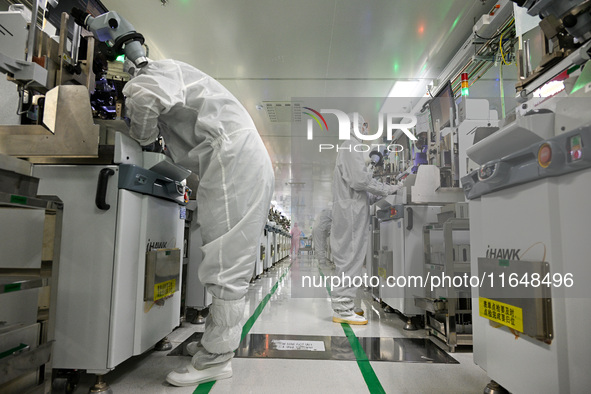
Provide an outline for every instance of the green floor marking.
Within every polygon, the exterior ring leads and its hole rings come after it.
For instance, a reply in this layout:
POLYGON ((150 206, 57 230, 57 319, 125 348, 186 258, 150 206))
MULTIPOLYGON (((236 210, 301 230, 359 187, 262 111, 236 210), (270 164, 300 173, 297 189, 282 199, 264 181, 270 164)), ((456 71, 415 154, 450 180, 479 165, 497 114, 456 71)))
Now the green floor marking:
MULTIPOLYGON (((385 391, 373 369, 368 359, 364 350, 349 324, 345 323, 340 323, 350 344, 354 353, 356 360, 370 393, 377 394, 385 393, 385 391)), ((331 292, 327 282, 326 288, 330 296, 331 292)), ((324 275, 321 269, 319 267, 319 271, 324 281, 324 275)))
MULTIPOLYGON (((278 280, 271 289, 271 290, 263 299, 259 304, 253 313, 244 325, 242 330, 241 341, 243 340, 250 330, 270 299, 277 289, 279 285, 291 268, 291 263, 287 270, 278 280)), ((194 391, 193 394, 206 394, 210 392, 216 382, 217 381, 212 381, 200 384, 199 384, 194 391)))

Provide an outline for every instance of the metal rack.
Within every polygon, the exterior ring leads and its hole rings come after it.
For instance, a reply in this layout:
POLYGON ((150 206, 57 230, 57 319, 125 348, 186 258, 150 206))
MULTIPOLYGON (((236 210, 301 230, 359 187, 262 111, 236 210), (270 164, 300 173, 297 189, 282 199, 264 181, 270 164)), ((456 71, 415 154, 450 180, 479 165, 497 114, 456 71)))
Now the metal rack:
MULTIPOLYGON (((457 346, 466 345, 472 346, 472 314, 470 288, 458 289, 452 286, 447 286, 431 291, 427 289, 427 297, 415 300, 415 304, 425 310, 425 326, 434 342, 440 347, 453 352, 457 346)), ((470 256, 469 243, 454 243, 454 232, 469 231, 469 220, 464 218, 456 218, 452 216, 441 223, 441 216, 445 217, 445 211, 440 217, 440 223, 424 226, 423 230, 425 258, 424 274, 434 276, 463 276, 465 272, 470 276, 470 256), (434 231, 441 231, 443 235, 442 240, 437 246, 431 236, 434 231)))
MULTIPOLYGON (((3 156, 0 162, 0 179, 3 185, 0 194, 0 209, 25 209, 44 210, 43 233, 43 243, 41 251, 41 261, 37 268, 22 267, 19 261, 9 261, 0 268, 0 303, 6 294, 16 294, 38 288, 42 292, 38 298, 36 324, 26 324, 15 322, 0 322, 0 393, 51 393, 52 377, 51 355, 55 334, 55 324, 58 274, 63 214, 63 203, 55 196, 34 196, 38 180, 26 174, 28 163, 17 159, 3 156), (15 344, 23 338, 30 338, 29 343, 15 344)), ((10 222, 1 224, 10 226, 10 222)))

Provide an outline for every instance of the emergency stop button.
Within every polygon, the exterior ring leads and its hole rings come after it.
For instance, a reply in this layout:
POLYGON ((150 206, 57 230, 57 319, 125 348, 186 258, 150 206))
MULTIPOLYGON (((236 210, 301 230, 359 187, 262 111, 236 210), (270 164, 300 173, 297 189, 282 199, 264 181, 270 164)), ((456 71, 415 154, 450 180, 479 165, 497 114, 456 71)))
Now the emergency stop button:
POLYGON ((582 154, 581 150, 576 150, 572 152, 572 158, 573 160, 577 160, 581 159, 582 155, 582 154))
POLYGON ((552 157, 552 150, 550 145, 546 143, 539 148, 538 155, 538 161, 539 165, 543 168, 547 168, 550 165, 552 157))

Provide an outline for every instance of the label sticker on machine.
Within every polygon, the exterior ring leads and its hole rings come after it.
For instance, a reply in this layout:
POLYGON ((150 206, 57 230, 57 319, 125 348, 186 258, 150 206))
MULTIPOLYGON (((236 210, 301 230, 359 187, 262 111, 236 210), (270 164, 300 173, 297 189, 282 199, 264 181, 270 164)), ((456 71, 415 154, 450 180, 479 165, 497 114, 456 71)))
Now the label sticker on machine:
POLYGON ((521 332, 523 332, 523 312, 521 308, 483 297, 479 297, 479 315, 485 318, 521 332))
POLYGON ((173 279, 168 281, 156 284, 155 283, 154 290, 154 301, 171 295, 174 294, 176 287, 176 279, 173 279))
POLYGON ((294 351, 292 350, 309 351, 318 351, 322 352, 326 351, 324 341, 316 341, 294 340, 271 340, 275 350, 294 351))

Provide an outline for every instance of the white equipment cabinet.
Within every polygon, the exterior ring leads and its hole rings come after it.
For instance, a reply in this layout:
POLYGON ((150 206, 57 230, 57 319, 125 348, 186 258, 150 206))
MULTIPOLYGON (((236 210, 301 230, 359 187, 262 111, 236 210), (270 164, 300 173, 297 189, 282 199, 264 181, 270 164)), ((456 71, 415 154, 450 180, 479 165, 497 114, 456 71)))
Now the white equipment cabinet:
MULTIPOLYGON (((423 226, 437 221, 437 215, 440 211, 440 206, 418 205, 406 205, 399 218, 382 222, 380 226, 380 244, 382 248, 381 252, 388 257, 384 257, 386 276, 395 278, 402 277, 423 277, 424 252, 423 241, 423 226)), ((387 285, 380 288, 381 298, 387 305, 408 317, 423 314, 423 310, 415 305, 415 298, 424 298, 424 291, 421 287, 404 286, 400 287, 387 285)))
POLYGON ((279 237, 280 237, 278 225, 274 224, 271 235, 272 239, 271 252, 271 258, 270 267, 271 267, 276 264, 279 260, 278 249, 279 251, 279 237))
POLYGON ((265 257, 264 264, 264 269, 265 271, 272 267, 274 263, 275 255, 275 222, 267 222, 266 227, 265 225, 266 237, 265 257))
POLYGON ((264 267, 264 262, 266 250, 266 229, 263 229, 260 235, 258 245, 254 271, 253 278, 257 278, 263 273, 264 267))
MULTIPOLYGON (((588 337, 591 315, 589 283, 591 279, 591 266, 588 262, 591 254, 591 245, 588 240, 588 225, 591 221, 591 213, 586 204, 591 191, 591 123, 570 130, 562 127, 557 115, 554 137, 536 136, 536 132, 547 129, 547 113, 529 113, 518 123, 531 125, 530 134, 531 142, 509 152, 500 145, 499 138, 482 141, 473 147, 474 159, 478 160, 478 152, 502 152, 497 158, 482 164, 481 169, 461 179, 470 203, 470 227, 472 276, 493 275, 496 284, 472 288, 474 315, 474 359, 493 380, 511 392, 520 393, 580 393, 589 391, 591 356, 588 337), (510 312, 511 320, 506 319, 507 314, 491 314, 491 304, 503 307, 510 312), (531 281, 535 273, 541 280, 536 284, 531 281), (570 287, 564 280, 570 277, 573 283, 570 287), (501 284, 502 274, 506 281, 501 284)), ((510 139, 515 125, 509 125, 498 132, 510 139)), ((552 100, 571 108, 576 102, 568 98, 552 100)))
POLYGON ((37 165, 33 174, 40 179, 39 193, 59 195, 67 207, 64 211, 59 287, 58 291, 53 368, 84 369, 89 373, 104 374, 132 356, 143 353, 169 334, 180 322, 180 290, 185 211, 185 188, 178 181, 135 165, 123 164, 119 165, 37 165))
POLYGON ((460 188, 450 188, 440 187, 440 169, 433 165, 421 165, 418 169, 417 175, 409 175, 404 182, 404 188, 395 195, 385 197, 374 205, 375 213, 372 222, 372 254, 371 275, 378 275, 381 281, 377 294, 379 299, 408 318, 405 329, 412 330, 416 329, 411 319, 414 316, 423 315, 424 311, 416 305, 416 299, 423 299, 426 295, 423 287, 406 282, 403 286, 386 282, 390 280, 408 280, 412 277, 423 277, 424 261, 423 226, 437 222, 437 216, 441 211, 441 206, 446 203, 463 201, 464 197, 460 188))

